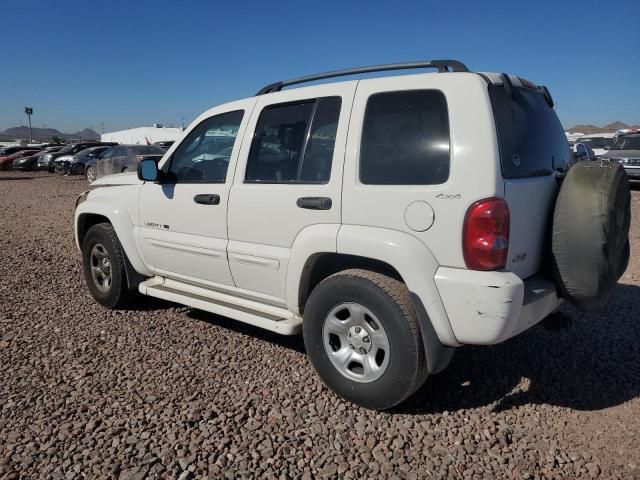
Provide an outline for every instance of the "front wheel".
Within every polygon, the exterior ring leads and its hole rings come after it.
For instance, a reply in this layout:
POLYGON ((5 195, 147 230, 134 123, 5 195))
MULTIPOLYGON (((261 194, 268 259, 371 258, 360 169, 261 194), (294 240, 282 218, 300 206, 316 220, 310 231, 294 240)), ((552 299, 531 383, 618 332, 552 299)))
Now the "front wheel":
POLYGON ((407 287, 397 280, 375 272, 354 269, 337 273, 324 280, 312 291, 304 311, 303 332, 305 346, 313 365, 326 385, 343 397, 364 407, 382 410, 390 408, 402 402, 415 392, 426 380, 426 360, 416 312, 407 287))
POLYGON ((100 223, 91 227, 84 238, 82 251, 84 276, 90 293, 97 302, 110 309, 115 309, 123 307, 129 298, 128 292, 125 265, 125 255, 113 227, 107 223, 100 223))
POLYGON ((94 182, 96 179, 96 175, 95 168, 91 166, 89 167, 87 167, 85 174, 87 181, 90 183, 94 182))
POLYGON ((74 166, 73 164, 70 170, 70 175, 81 175, 84 173, 84 169, 83 165, 79 164, 75 164, 74 166))

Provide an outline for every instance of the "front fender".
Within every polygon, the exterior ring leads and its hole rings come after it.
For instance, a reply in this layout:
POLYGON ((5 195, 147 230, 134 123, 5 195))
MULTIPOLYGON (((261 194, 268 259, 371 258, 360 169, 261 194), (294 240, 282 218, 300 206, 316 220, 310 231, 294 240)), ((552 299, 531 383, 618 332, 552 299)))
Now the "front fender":
POLYGON ((453 332, 447 314, 435 284, 434 276, 439 265, 432 253, 420 240, 406 233, 394 230, 375 227, 348 225, 343 225, 338 232, 337 241, 337 253, 363 256, 382 261, 394 267, 402 277, 410 291, 414 293, 421 300, 440 342, 447 346, 460 346, 453 332))
POLYGON ((107 218, 112 225, 116 233, 124 251, 128 259, 135 270, 142 275, 147 276, 154 275, 145 267, 134 239, 134 225, 124 204, 114 197, 109 197, 93 196, 89 195, 88 199, 76 207, 74 218, 74 232, 77 249, 81 250, 79 234, 79 229, 83 216, 90 215, 99 215, 107 218))

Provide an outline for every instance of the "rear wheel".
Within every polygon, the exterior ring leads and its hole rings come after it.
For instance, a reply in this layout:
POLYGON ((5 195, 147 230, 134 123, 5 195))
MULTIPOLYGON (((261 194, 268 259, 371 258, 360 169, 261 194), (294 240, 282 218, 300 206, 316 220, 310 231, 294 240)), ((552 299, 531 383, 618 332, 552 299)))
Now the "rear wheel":
POLYGON ((410 396, 423 384, 426 377, 426 365, 423 345, 417 322, 417 315, 406 286, 399 281, 378 273, 362 270, 347 270, 333 275, 321 282, 312 292, 305 308, 303 326, 304 342, 312 364, 326 385, 343 397, 367 408, 386 409, 398 404, 410 396))
POLYGON ((85 175, 88 182, 91 183, 96 180, 96 175, 95 168, 91 166, 89 167, 87 167, 86 170, 85 175))
POLYGON ((101 223, 91 227, 84 238, 82 251, 83 255, 83 265, 85 280, 91 294, 97 302, 108 308, 115 309, 123 307, 129 298, 125 267, 125 256, 114 229, 109 223, 101 223))

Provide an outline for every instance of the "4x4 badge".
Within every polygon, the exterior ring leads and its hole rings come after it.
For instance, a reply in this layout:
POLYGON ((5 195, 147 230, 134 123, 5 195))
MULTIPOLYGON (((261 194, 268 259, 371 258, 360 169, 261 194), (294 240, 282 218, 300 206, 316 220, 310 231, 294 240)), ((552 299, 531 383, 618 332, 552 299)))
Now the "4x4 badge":
POLYGON ((462 198, 461 194, 444 194, 443 193, 436 195, 435 199, 436 198, 443 199, 460 199, 462 198))

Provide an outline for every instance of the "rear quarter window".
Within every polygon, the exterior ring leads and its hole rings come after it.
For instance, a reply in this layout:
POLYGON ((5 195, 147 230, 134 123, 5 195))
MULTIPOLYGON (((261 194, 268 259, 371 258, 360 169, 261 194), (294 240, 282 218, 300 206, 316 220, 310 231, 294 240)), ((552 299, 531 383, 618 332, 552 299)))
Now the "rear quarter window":
POLYGON ((374 94, 368 100, 365 112, 361 144, 360 165, 360 180, 363 184, 380 185, 431 185, 445 183, 449 177, 450 163, 450 138, 447 106, 444 94, 437 90, 410 90, 374 94))
POLYGON ((535 90, 516 87, 512 89, 512 95, 509 95, 506 89, 500 86, 489 86, 489 94, 496 126, 503 178, 521 178, 534 176, 549 175, 556 169, 565 169, 569 165, 571 152, 562 126, 553 108, 549 106, 543 94, 535 90))

